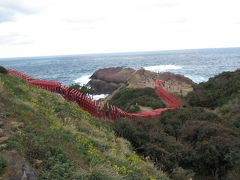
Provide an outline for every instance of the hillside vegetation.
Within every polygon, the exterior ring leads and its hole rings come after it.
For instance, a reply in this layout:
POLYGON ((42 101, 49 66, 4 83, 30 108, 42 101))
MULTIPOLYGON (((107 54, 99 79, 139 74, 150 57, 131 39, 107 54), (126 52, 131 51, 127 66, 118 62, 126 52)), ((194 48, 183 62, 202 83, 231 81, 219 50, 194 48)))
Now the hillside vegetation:
POLYGON ((147 87, 145 88, 133 88, 135 89, 129 88, 125 88, 120 90, 113 95, 109 102, 114 105, 118 107, 127 112, 132 113, 136 113, 140 111, 140 106, 149 107, 150 107, 153 109, 162 108, 160 107, 165 107, 165 105, 156 93, 154 89, 147 87))
POLYGON ((238 94, 240 94, 240 70, 235 71, 237 72, 225 72, 220 74, 213 78, 210 78, 207 82, 198 84, 194 87, 194 91, 189 94, 188 99, 190 105, 193 106, 203 107, 214 108, 221 106, 226 103, 229 99, 234 98, 238 94))
POLYGON ((0 74, 0 120, 2 133, 0 139, 0 176, 4 179, 15 178, 19 178, 22 172, 22 165, 24 165, 31 176, 40 179, 88 179, 97 180, 120 179, 168 179, 160 170, 156 170, 152 164, 142 159, 133 151, 129 142, 121 138, 116 137, 110 127, 105 123, 93 118, 87 113, 79 108, 76 104, 67 102, 61 97, 30 85, 13 76, 0 74), (20 169, 13 169, 18 167, 20 169))
POLYGON ((160 117, 153 119, 144 120, 140 119, 133 121, 122 119, 114 123, 115 130, 118 135, 129 140, 139 153, 149 157, 156 162, 159 167, 168 172, 173 179, 186 179, 186 177, 196 179, 223 179, 236 180, 240 179, 240 114, 240 71, 234 72, 225 72, 209 80, 210 81, 195 86, 194 91, 187 96, 186 100, 190 106, 176 110, 167 111, 162 113, 160 117))

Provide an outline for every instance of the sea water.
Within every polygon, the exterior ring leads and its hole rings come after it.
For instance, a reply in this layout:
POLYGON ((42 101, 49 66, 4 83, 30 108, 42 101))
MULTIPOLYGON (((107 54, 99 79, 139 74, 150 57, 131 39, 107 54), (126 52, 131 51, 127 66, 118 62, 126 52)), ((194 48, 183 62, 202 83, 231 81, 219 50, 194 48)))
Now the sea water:
POLYGON ((88 82, 90 77, 97 69, 111 67, 130 67, 136 69, 144 68, 151 71, 158 72, 171 72, 183 75, 193 80, 194 82, 199 83, 207 80, 211 77, 225 71, 233 71, 240 68, 240 48, 227 48, 225 49, 211 49, 189 50, 168 51, 150 52, 103 54, 81 55, 51 56, 45 57, 6 58, 0 58, 0 65, 4 66, 4 67, 17 70, 27 74, 32 77, 40 79, 59 81, 64 84, 69 85, 74 83, 85 84, 88 82))

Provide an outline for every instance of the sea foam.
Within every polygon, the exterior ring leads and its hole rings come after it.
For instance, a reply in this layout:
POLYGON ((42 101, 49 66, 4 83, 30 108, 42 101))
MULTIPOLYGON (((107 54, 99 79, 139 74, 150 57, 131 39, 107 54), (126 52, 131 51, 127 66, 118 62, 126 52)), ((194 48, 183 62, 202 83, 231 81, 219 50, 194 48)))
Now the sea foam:
POLYGON ((82 85, 86 85, 90 80, 91 75, 84 75, 74 80, 75 83, 82 85))
POLYGON ((182 69, 182 66, 172 65, 156 65, 154 66, 145 66, 144 69, 147 70, 155 72, 165 72, 171 70, 175 70, 182 69))
POLYGON ((104 98, 105 98, 109 95, 107 94, 102 94, 98 95, 93 95, 93 100, 98 100, 104 98))

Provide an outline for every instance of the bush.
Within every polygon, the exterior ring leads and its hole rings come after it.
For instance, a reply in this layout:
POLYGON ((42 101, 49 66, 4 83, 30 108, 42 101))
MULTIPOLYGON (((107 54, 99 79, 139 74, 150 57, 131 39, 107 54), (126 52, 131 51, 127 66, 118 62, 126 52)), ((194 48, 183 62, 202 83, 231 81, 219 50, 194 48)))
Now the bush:
POLYGON ((147 123, 140 121, 136 121, 134 122, 127 119, 121 119, 119 120, 114 122, 114 129, 118 136, 124 137, 130 141, 134 147, 138 147, 138 151, 140 151, 143 149, 139 147, 141 147, 147 142, 149 141, 149 137, 147 133, 149 130, 150 126, 147 126, 147 123))
POLYGON ((115 133, 129 140, 137 151, 145 156, 149 156, 162 169, 172 174, 180 179, 187 173, 191 171, 197 176, 204 177, 208 176, 220 178, 225 177, 228 173, 240 165, 240 159, 239 155, 240 149, 240 139, 237 132, 227 126, 218 116, 211 112, 207 112, 202 108, 187 108, 183 109, 175 110, 165 112, 157 119, 148 119, 146 122, 139 119, 132 121, 123 119, 114 122, 115 133), (183 169, 187 169, 190 171, 186 173, 183 169))
POLYGON ((189 170, 186 170, 180 167, 179 167, 175 169, 174 169, 172 173, 171 172, 171 177, 175 180, 182 180, 191 179, 195 176, 194 175, 193 171, 189 170))
POLYGON ((7 162, 6 159, 1 156, 0 157, 0 176, 2 174, 7 166, 7 162))
POLYGON ((165 107, 165 105, 161 100, 157 94, 155 93, 154 89, 150 88, 146 87, 148 88, 127 89, 120 90, 119 92, 118 92, 111 98, 110 103, 130 113, 136 113, 140 111, 140 107, 138 106, 143 106, 150 107, 154 109, 165 107))
POLYGON ((236 164, 239 164, 239 152, 240 148, 239 143, 239 138, 235 132, 231 129, 219 124, 200 121, 192 121, 185 125, 182 131, 182 138, 183 142, 189 144, 189 148, 183 153, 183 157, 180 163, 184 168, 190 168, 195 171, 199 175, 212 176, 220 178, 224 177, 228 172, 236 167, 236 164))
POLYGON ((131 105, 128 110, 129 113, 135 113, 140 111, 140 107, 137 105, 131 105))
POLYGON ((215 108, 222 105, 237 94, 239 93, 240 85, 240 70, 233 72, 225 72, 221 74, 209 79, 209 81, 200 84, 195 86, 193 92, 189 93, 188 98, 187 96, 188 101, 191 106, 206 107, 211 108, 215 108))
POLYGON ((216 110, 219 115, 221 115, 221 116, 227 124, 236 128, 240 129, 240 120, 239 122, 240 116, 240 110, 239 112, 240 106, 240 92, 237 96, 231 99, 225 104, 222 106, 217 108, 217 110, 216 110))
POLYGON ((0 74, 7 74, 8 73, 7 69, 6 69, 2 66, 0 66, 0 74))

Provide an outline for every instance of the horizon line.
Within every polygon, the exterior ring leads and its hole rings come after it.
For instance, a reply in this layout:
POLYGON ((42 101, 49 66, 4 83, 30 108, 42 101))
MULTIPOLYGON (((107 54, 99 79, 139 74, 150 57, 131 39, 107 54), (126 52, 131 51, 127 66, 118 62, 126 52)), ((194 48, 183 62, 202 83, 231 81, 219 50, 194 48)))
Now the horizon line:
POLYGON ((128 51, 110 52, 89 53, 73 54, 65 54, 47 55, 43 55, 25 56, 20 56, 4 57, 0 57, 0 59, 9 59, 26 58, 31 58, 52 57, 56 57, 73 56, 83 56, 87 55, 91 56, 98 55, 103 55, 124 54, 137 54, 152 53, 169 52, 182 51, 186 51, 203 50, 226 49, 240 49, 240 47, 211 47, 209 48, 194 48, 178 49, 160 50, 153 50, 147 51, 149 50, 143 51, 128 51))

